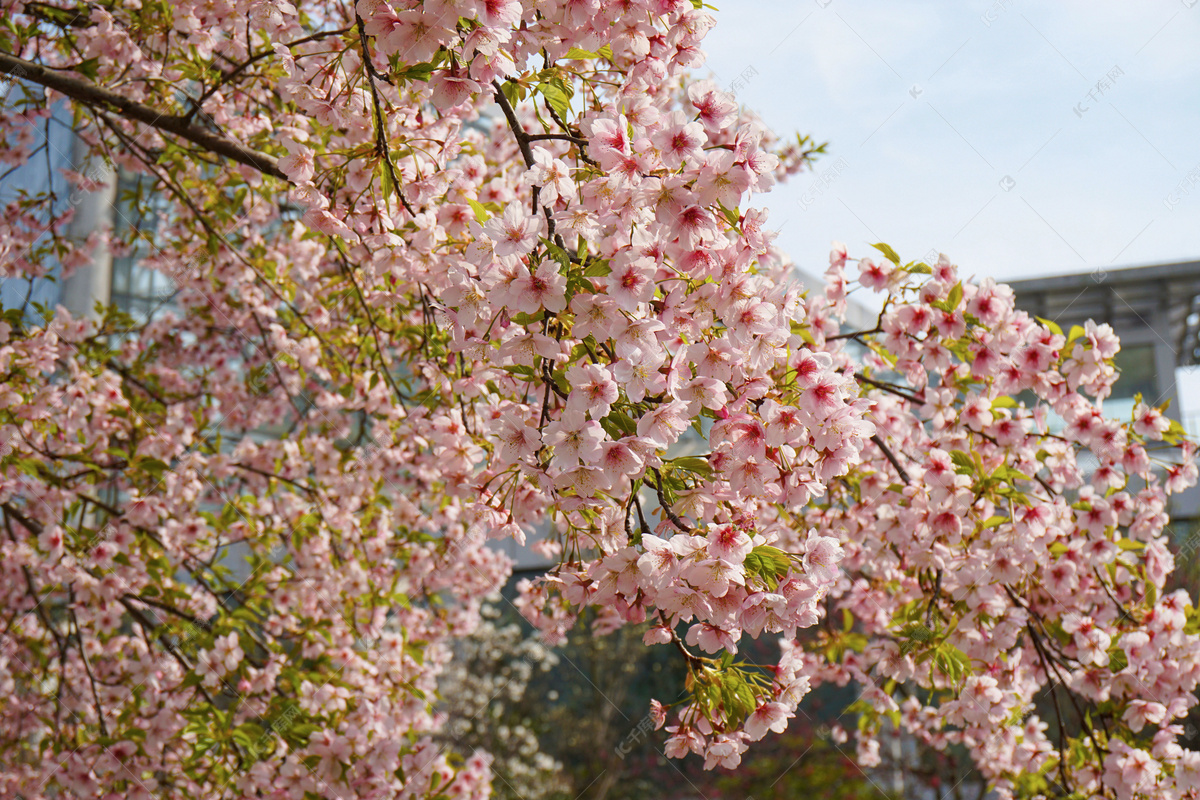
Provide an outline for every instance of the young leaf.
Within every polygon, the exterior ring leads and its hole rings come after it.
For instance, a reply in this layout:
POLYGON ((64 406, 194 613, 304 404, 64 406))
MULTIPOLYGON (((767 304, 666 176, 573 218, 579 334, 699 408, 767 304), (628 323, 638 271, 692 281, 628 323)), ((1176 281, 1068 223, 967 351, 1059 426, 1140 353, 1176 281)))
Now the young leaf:
POLYGON ((880 242, 878 243, 871 244, 872 247, 880 251, 889 261, 898 266, 900 265, 900 257, 892 247, 885 243, 880 242))

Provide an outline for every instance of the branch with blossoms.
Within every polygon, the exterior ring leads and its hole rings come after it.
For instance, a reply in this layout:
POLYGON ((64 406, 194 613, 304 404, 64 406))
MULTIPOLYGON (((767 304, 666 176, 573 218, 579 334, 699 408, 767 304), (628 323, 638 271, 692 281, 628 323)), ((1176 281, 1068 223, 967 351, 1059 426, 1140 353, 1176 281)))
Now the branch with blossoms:
MULTIPOLYGON (((33 140, 57 98, 72 104, 82 149, 124 172, 119 206, 128 223, 75 244, 52 194, 6 205, 3 273, 46 280, 86 264, 100 245, 172 284, 142 317, 110 307, 87 319, 27 302, 0 320, 0 496, 7 538, 0 542, 0 588, 8 613, 0 637, 2 792, 217 798, 276 795, 479 798, 488 793, 489 757, 448 748, 435 702, 443 669, 513 565, 488 542, 510 538, 553 564, 543 577, 519 582, 517 604, 547 642, 560 640, 586 610, 596 633, 645 624, 645 646, 669 646, 688 666, 682 701, 651 709, 669 755, 702 754, 707 767, 734 767, 755 742, 785 729, 807 694, 823 682, 860 684, 858 762, 878 764, 879 738, 900 730, 936 749, 961 745, 1001 796, 1037 797, 1051 791, 1182 800, 1200 788, 1200 761, 1176 743, 1200 670, 1200 623, 1183 594, 1167 594, 1166 499, 1196 481, 1195 448, 1160 410, 1139 402, 1127 422, 1104 417, 1118 343, 1106 325, 1063 330, 1017 311, 1005 287, 963 280, 950 260, 904 263, 888 245, 857 261, 836 245, 824 286, 800 286, 752 197, 805 167, 824 146, 782 141, 712 82, 690 77, 713 17, 690 2, 585 6, 563 2, 294 4, 264 0, 234 14, 221 5, 16 6, 0 70, 22 80, 20 97, 0 112, 9 163, 27 165, 49 151, 33 140), (882 295, 874 328, 843 331, 850 283, 882 295), (753 664, 740 657, 746 638, 779 637, 777 663, 753 664), (1049 690, 1058 725, 1051 736, 1035 702, 1049 690)), ((100 189, 103 175, 67 174, 75 195, 100 189)))

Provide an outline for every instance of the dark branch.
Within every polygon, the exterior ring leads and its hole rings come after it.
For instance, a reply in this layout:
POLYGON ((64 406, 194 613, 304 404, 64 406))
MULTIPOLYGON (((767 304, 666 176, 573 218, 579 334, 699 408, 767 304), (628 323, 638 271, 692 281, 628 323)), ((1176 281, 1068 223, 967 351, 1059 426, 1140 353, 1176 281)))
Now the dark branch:
POLYGON ((0 53, 0 73, 41 85, 98 110, 114 112, 126 119, 138 122, 191 142, 209 151, 258 170, 264 174, 289 181, 275 157, 249 149, 240 143, 192 123, 187 116, 170 115, 79 78, 73 77, 6 53, 0 53))
POLYGON ((856 372, 855 376, 859 381, 895 395, 910 402, 923 405, 926 401, 921 397, 913 394, 891 384, 873 379, 860 372, 856 372))
POLYGON ((887 446, 879 435, 876 434, 871 436, 871 441, 876 444, 888 460, 896 470, 905 485, 909 485, 910 481, 909 475, 899 462, 895 456, 887 446))
POLYGON ((651 469, 656 478, 656 484, 654 486, 661 508, 668 519, 681 531, 685 533, 693 533, 693 528, 685 523, 674 513, 666 499, 663 486, 663 479, 658 469, 652 466, 651 469))

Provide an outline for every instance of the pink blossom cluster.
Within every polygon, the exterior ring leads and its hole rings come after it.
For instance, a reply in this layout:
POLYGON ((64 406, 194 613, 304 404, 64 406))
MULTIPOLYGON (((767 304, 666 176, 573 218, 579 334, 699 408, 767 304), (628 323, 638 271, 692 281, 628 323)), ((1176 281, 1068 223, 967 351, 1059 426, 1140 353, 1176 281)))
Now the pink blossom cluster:
MULTIPOLYGON (((906 263, 886 245, 858 260, 835 244, 824 287, 801 287, 751 196, 806 165, 821 147, 781 141, 711 81, 692 78, 712 15, 684 0, 360 0, 356 4, 235 0, 101 7, 0 2, 16 25, 15 57, 47 63, 75 83, 25 71, 49 93, 0 111, 6 163, 29 164, 55 92, 74 101, 82 144, 154 189, 120 198, 125 224, 79 245, 56 236, 70 219, 46 196, 8 205, 0 222, 0 275, 41 276, 83 265, 96 244, 173 280, 174 292, 144 320, 110 308, 88 318, 28 304, 0 320, 0 592, 7 615, 0 638, 0 795, 204 798, 474 798, 488 795, 491 756, 447 745, 436 693, 456 642, 479 626, 481 601, 511 577, 511 562, 488 543, 510 538, 553 563, 544 576, 520 582, 516 604, 551 644, 588 611, 596 634, 643 624, 645 645, 671 647, 686 664, 685 700, 651 708, 669 756, 700 755, 708 767, 734 768, 754 742, 783 731, 809 691, 823 683, 860 685, 858 760, 878 764, 880 738, 902 730, 931 748, 965 747, 1002 798, 1067 791, 1123 798, 1197 798, 1200 761, 1178 743, 1200 674, 1200 626, 1185 594, 1163 592, 1174 563, 1164 535, 1168 497, 1197 482, 1194 447, 1161 409, 1140 401, 1129 421, 1105 416, 1119 343, 1106 324, 1062 329, 1018 311, 1007 287, 964 279, 950 260, 906 263), (877 291, 882 310, 872 330, 844 330, 849 291, 877 291), (776 664, 743 661, 744 636, 780 639, 776 664), (1056 691, 1055 735, 1034 704, 1056 691)), ((78 192, 96 189, 93 178, 69 174, 78 192)))

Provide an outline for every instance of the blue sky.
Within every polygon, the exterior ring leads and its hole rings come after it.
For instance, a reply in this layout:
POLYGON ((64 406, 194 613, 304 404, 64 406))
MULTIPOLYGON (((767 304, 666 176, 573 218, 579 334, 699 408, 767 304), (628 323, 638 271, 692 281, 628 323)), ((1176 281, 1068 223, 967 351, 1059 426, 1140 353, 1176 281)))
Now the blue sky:
POLYGON ((1200 258, 1200 57, 1200 1, 1159 0, 1034 3, 1023 0, 888 2, 880 0, 716 0, 718 25, 706 38, 707 70, 726 88, 745 75, 736 100, 754 109, 782 136, 799 131, 830 142, 829 153, 811 174, 801 175, 764 198, 781 244, 803 270, 821 272, 832 239, 846 241, 852 254, 866 254, 869 241, 888 241, 907 259, 944 251, 968 274, 1005 279, 1200 258))

